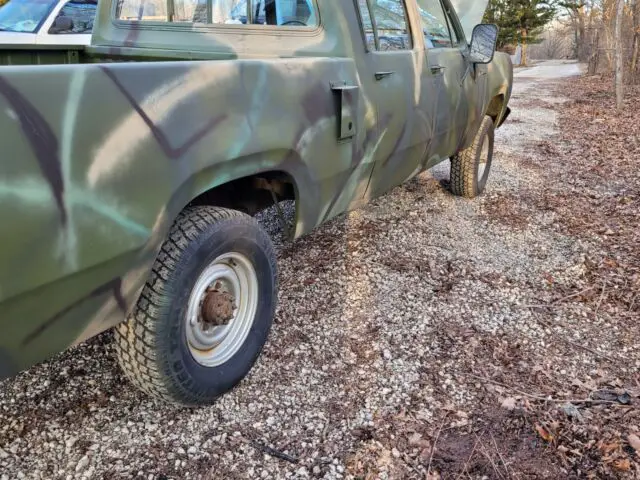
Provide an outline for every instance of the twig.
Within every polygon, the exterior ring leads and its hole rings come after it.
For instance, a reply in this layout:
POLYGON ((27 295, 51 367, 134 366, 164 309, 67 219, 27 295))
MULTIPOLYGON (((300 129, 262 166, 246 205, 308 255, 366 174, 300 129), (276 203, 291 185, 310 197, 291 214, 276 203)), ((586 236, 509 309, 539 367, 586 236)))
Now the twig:
POLYGON ((561 336, 556 334, 559 339, 575 347, 580 348, 608 361, 613 363, 618 364, 624 359, 616 360, 603 354, 596 351, 584 345, 579 344, 565 338, 561 336))
POLYGON ((501 479, 504 477, 498 469, 492 457, 485 451, 484 446, 481 446, 481 452, 487 459, 491 464, 497 476, 501 479))
POLYGON ((494 436, 492 432, 490 432, 491 437, 497 453, 505 469, 507 474, 507 478, 511 478, 511 475, 507 464, 500 451, 494 436))
POLYGON ((550 303, 540 304, 522 305, 521 308, 553 308, 556 304, 581 295, 593 289, 595 287, 589 287, 581 291, 552 301, 550 303))
POLYGON ((606 285, 606 281, 603 286, 601 295, 595 310, 594 317, 597 321, 597 315, 604 297, 605 293, 606 285))
POLYGON ((249 440, 245 439, 245 441, 258 450, 269 455, 291 463, 297 464, 299 461, 299 459, 280 451, 266 445, 264 445, 254 440, 249 440))
POLYGON ((594 286, 591 286, 581 291, 561 298, 553 301, 552 300, 551 304, 555 304, 575 297, 579 296, 591 290, 593 290, 594 286))
POLYGON ((551 333, 558 339, 562 341, 575 347, 580 348, 608 361, 612 363, 618 364, 621 360, 629 360, 625 358, 621 358, 618 360, 614 359, 604 354, 598 352, 594 350, 587 346, 576 343, 553 331, 553 325, 546 321, 536 316, 538 322, 544 325, 548 328, 551 329, 551 333))
POLYGON ((544 397, 540 395, 536 395, 528 393, 513 387, 491 379, 468 373, 462 373, 465 375, 490 383, 500 386, 513 391, 529 398, 541 401, 555 403, 587 403, 610 404, 619 403, 616 401, 587 399, 560 399, 544 397))
POLYGON ((469 373, 464 373, 462 374, 473 378, 500 386, 521 394, 522 395, 534 399, 544 401, 549 401, 549 399, 541 396, 528 393, 515 388, 510 386, 488 378, 479 376, 469 373))
POLYGON ((321 436, 322 442, 323 444, 326 440, 328 431, 331 421, 331 417, 329 413, 327 420, 327 422, 324 428, 323 429, 321 436))
POLYGON ((478 444, 480 440, 480 438, 476 433, 476 441, 472 449, 469 457, 465 463, 462 471, 456 478, 456 480, 460 479, 465 473, 468 467, 469 463, 472 459, 478 444))
POLYGON ((442 420, 441 424, 437 433, 433 444, 431 450, 428 465, 426 478, 429 479, 431 471, 432 462, 437 442, 439 438, 441 432, 443 428, 447 417, 448 417, 449 413, 447 410, 442 420))

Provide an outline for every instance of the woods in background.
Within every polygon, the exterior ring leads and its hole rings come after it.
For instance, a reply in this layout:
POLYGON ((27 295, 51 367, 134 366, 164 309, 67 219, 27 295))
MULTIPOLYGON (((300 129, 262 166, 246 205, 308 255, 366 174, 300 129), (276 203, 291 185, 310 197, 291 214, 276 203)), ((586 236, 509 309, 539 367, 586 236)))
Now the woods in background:
POLYGON ((513 55, 520 46, 520 57, 519 66, 527 66, 530 58, 530 49, 537 59, 574 58, 588 64, 588 74, 613 73, 617 107, 622 108, 624 83, 640 83, 640 0, 490 0, 484 19, 487 23, 496 23, 500 28, 498 49, 513 55))
POLYGON ((529 52, 535 59, 574 58, 589 64, 589 74, 611 72, 615 70, 616 48, 616 23, 618 7, 621 7, 620 26, 620 50, 622 57, 622 67, 627 84, 640 81, 640 0, 552 0, 548 1, 532 0, 491 0, 483 21, 499 24, 500 30, 498 49, 513 54, 519 44, 522 50, 521 65, 526 65, 530 58, 529 52))
POLYGON ((566 22, 574 32, 575 57, 584 62, 588 62, 590 74, 607 71, 614 71, 616 46, 616 23, 618 8, 622 13, 620 20, 620 49, 622 56, 623 68, 629 81, 639 81, 640 21, 640 0, 583 0, 563 3, 567 16, 566 22))

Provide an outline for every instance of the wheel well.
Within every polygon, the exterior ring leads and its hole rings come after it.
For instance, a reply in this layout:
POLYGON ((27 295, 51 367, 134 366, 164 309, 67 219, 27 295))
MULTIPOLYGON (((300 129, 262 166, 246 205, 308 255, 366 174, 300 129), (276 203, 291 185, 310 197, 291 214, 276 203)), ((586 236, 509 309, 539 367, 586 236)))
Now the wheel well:
POLYGON ((489 115, 493 120, 495 124, 503 109, 504 103, 504 95, 500 94, 492 98, 488 106, 486 111, 486 115, 489 115))
POLYGON ((234 180, 208 190, 192 200, 188 205, 210 205, 238 210, 242 211, 250 215, 254 215, 259 212, 274 204, 274 195, 278 202, 286 200, 296 200, 296 191, 293 179, 288 173, 277 171, 264 172, 234 180))

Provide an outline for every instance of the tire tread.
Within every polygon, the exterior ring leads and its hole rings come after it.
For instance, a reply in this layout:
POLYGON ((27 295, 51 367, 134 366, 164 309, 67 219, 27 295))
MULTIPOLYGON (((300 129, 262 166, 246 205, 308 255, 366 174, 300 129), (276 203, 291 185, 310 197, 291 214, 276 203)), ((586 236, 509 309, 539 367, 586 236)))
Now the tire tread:
POLYGON ((450 180, 450 188, 453 195, 469 198, 475 198, 479 194, 477 185, 479 180, 476 177, 476 162, 479 157, 484 138, 489 130, 494 125, 491 117, 485 116, 482 121, 479 129, 471 145, 465 149, 459 152, 451 159, 450 180))
POLYGON ((138 302, 126 320, 115 328, 115 348, 118 362, 128 380, 147 394, 172 402, 176 401, 175 394, 158 361, 156 345, 156 339, 159 326, 157 319, 162 308, 162 301, 166 296, 165 287, 182 252, 212 224, 229 219, 246 217, 246 215, 238 211, 217 207, 199 206, 186 208, 177 218, 155 261, 149 278, 142 290, 138 302))

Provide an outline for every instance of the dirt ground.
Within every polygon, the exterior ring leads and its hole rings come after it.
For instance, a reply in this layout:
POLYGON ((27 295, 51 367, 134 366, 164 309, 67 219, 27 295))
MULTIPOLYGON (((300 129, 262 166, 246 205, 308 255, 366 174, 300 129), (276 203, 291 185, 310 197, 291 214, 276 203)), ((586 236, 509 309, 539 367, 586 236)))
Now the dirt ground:
MULTIPOLYGON (((448 164, 425 173, 360 210, 342 216, 293 244, 278 244, 281 273, 280 304, 270 341, 254 370, 240 386, 209 408, 183 410, 146 398, 126 383, 113 358, 108 333, 0 384, 0 478, 143 478, 147 479, 190 478, 517 479, 640 478, 640 345, 640 90, 629 90, 624 111, 615 112, 610 78, 581 77, 579 64, 546 61, 532 69, 517 69, 510 120, 496 133, 496 153, 486 194, 472 201, 454 197, 447 191, 448 164)), ((277 223, 272 211, 261 218, 277 240, 277 223)))

